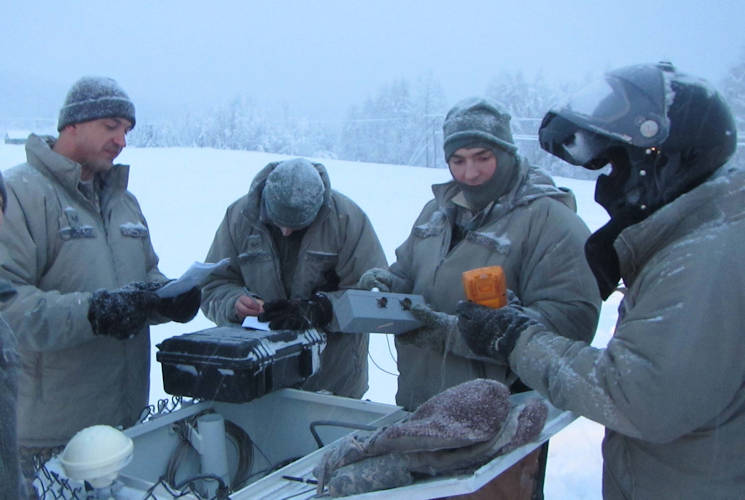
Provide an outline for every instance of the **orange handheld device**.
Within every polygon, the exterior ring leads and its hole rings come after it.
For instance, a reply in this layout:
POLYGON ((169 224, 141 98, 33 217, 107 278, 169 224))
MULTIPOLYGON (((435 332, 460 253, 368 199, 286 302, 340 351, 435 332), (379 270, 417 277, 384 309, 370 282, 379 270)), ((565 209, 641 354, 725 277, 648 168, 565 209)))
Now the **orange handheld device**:
POLYGON ((506 289, 506 281, 503 270, 500 266, 490 266, 470 270, 462 273, 462 279, 466 297, 470 301, 492 308, 499 308, 507 304, 506 289))

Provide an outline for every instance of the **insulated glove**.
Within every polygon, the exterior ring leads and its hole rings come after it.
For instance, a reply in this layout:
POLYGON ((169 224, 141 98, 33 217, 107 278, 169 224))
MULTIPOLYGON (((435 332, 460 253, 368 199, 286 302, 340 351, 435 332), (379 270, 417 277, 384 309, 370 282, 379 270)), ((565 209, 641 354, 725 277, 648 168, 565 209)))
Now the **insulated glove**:
POLYGON ((147 283, 137 282, 111 291, 102 289, 94 292, 91 297, 88 314, 88 319, 95 335, 107 335, 119 339, 127 339, 139 333, 146 326, 148 319, 158 305, 160 298, 150 288, 147 283))
POLYGON ((320 293, 316 293, 310 299, 281 299, 264 303, 263 312, 259 314, 258 321, 268 322, 271 330, 303 330, 325 326, 330 322, 333 316, 333 309, 331 303, 326 296, 320 293))
POLYGON ((181 323, 186 323, 195 317, 199 310, 201 303, 201 289, 198 287, 194 287, 189 290, 179 295, 172 297, 160 298, 156 308, 157 312, 173 321, 181 323))
POLYGON ((363 273, 359 279, 356 287, 357 289, 370 290, 377 288, 383 292, 391 292, 395 282, 398 278, 392 273, 386 269, 382 268, 371 268, 363 273))
POLYGON ((511 353, 520 334, 528 327, 539 323, 524 312, 521 307, 512 303, 497 309, 490 308, 468 301, 460 301, 456 308, 458 316, 458 328, 470 349, 476 354, 496 358, 501 358, 506 361, 511 353))
POLYGON ((448 343, 448 339, 458 334, 457 324, 458 320, 457 316, 435 311, 426 305, 417 303, 412 305, 409 310, 414 317, 423 324, 421 327, 406 333, 398 334, 395 339, 403 344, 408 344, 442 353, 445 352, 448 343))

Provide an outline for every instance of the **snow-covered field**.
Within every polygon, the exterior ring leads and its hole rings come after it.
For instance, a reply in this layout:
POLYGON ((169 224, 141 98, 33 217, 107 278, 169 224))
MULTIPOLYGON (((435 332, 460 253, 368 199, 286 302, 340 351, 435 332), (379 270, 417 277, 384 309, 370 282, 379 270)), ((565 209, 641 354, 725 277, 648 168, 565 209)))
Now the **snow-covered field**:
MULTIPOLYGON (((188 148, 126 148, 119 158, 120 162, 131 164, 130 189, 138 198, 150 226, 153 242, 160 259, 160 269, 170 277, 177 277, 195 261, 203 261, 226 206, 246 192, 255 173, 269 162, 286 157, 264 153, 188 148)), ((332 187, 348 195, 364 209, 372 221, 390 262, 395 258, 394 250, 406 237, 415 218, 426 201, 431 198, 430 185, 451 178, 447 170, 317 159, 328 168, 332 187)), ((601 477, 602 461, 600 450, 602 427, 581 417, 551 440, 545 488, 546 499, 601 499, 601 477)), ((393 404, 396 390, 394 347, 386 335, 373 335, 371 341, 370 388, 365 398, 393 404)), ((151 379, 151 402, 167 396, 163 390, 160 367, 155 360, 155 344, 168 337, 213 326, 201 313, 187 325, 171 323, 153 328, 153 353, 151 379)), ((593 231, 607 220, 604 210, 593 201, 594 183, 557 177, 557 183, 572 189, 577 197, 579 214, 593 231)), ((604 347, 612 333, 619 297, 615 293, 603 306, 599 327, 593 345, 604 347)), ((26 160, 23 146, 0 145, 0 171, 26 160)))

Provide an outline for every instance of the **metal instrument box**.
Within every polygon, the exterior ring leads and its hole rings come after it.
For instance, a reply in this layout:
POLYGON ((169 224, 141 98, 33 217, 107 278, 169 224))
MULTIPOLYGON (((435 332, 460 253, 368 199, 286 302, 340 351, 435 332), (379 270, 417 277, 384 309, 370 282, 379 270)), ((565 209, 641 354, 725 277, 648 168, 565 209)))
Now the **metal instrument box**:
POLYGON ((407 332, 422 325, 409 311, 410 305, 426 303, 421 295, 383 292, 350 289, 338 292, 326 293, 333 306, 334 318, 326 330, 348 333, 391 333, 395 334, 407 332))

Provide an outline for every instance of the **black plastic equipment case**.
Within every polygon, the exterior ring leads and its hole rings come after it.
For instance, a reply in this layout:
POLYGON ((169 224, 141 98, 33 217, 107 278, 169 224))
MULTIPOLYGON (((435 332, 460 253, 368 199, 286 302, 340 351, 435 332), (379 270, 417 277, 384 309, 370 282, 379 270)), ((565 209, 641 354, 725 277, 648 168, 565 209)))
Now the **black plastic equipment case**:
POLYGON ((169 338, 158 344, 156 356, 162 367, 164 389, 168 394, 228 402, 246 402, 278 389, 286 387, 296 387, 318 370, 320 362, 320 352, 326 344, 325 336, 316 330, 296 331, 264 331, 250 330, 240 327, 215 327, 169 338))

